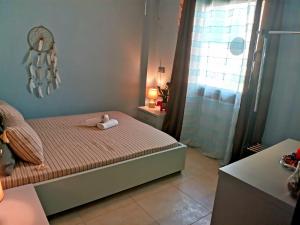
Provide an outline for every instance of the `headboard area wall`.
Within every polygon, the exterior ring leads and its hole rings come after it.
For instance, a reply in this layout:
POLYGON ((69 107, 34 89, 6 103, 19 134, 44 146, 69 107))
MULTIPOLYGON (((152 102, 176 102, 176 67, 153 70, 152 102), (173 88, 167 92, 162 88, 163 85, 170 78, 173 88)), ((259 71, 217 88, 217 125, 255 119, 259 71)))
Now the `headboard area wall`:
POLYGON ((141 56, 143 41, 144 1, 138 0, 102 0, 98 1, 92 0, 25 0, 12 0, 8 1, 0 0, 0 98, 15 106, 28 118, 32 118, 110 110, 118 110, 134 115, 139 102, 141 76, 147 76, 141 73, 141 56), (27 76, 22 60, 28 47, 26 37, 30 28, 43 25, 51 29, 55 36, 59 59, 59 66, 62 77, 62 84, 60 88, 48 97, 37 99, 26 90, 27 76))

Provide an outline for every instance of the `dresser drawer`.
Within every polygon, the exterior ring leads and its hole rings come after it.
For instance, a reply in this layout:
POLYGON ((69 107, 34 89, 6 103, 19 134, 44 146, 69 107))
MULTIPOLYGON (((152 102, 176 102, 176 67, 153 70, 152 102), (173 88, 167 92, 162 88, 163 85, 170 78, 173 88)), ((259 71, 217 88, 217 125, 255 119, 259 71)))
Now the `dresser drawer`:
POLYGON ((137 115, 138 120, 139 120, 154 127, 158 129, 161 129, 162 127, 164 117, 158 117, 151 114, 150 113, 139 110, 137 115))

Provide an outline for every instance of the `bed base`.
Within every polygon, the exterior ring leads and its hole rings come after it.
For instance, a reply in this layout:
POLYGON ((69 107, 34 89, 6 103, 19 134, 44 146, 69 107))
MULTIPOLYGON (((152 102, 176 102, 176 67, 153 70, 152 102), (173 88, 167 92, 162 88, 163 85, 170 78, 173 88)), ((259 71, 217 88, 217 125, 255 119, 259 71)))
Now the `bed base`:
POLYGON ((35 188, 45 212, 47 216, 73 208, 119 192, 142 184, 170 174, 180 171, 184 169, 186 150, 186 146, 180 143, 180 145, 174 148, 121 162, 103 167, 97 168, 79 173, 38 183, 35 184, 35 188))

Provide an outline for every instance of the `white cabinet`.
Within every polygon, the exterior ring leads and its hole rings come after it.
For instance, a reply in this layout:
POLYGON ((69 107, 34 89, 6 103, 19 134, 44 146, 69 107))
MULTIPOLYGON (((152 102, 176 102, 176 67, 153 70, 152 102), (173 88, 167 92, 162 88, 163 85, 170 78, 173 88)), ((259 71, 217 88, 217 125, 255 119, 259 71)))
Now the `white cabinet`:
POLYGON ((147 106, 140 106, 142 107, 138 107, 138 112, 137 116, 138 120, 139 120, 152 126, 160 130, 162 129, 162 126, 165 115, 165 113, 164 111, 160 111, 160 107, 150 108, 147 106))
POLYGON ((300 147, 300 142, 289 139, 249 157, 224 167, 219 170, 219 178, 214 206, 211 225, 290 225, 296 202, 289 194, 287 187, 287 179, 293 173, 289 170, 282 167, 279 163, 282 155, 289 154, 293 152, 300 147))

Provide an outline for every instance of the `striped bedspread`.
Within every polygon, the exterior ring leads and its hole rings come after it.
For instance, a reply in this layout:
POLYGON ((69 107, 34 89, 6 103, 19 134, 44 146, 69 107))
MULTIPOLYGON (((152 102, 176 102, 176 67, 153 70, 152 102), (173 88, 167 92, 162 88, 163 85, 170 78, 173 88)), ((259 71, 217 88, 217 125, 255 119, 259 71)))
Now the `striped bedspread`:
POLYGON ((177 146, 178 142, 168 135, 145 124, 140 122, 129 116, 120 112, 106 112, 111 118, 118 119, 119 126, 102 131, 95 127, 89 127, 82 125, 86 119, 102 116, 103 113, 97 113, 59 117, 43 119, 29 120, 28 122, 41 138, 43 144, 45 160, 45 168, 42 169, 38 166, 23 162, 18 162, 12 175, 2 179, 2 184, 5 189, 30 183, 35 183, 80 172, 126 160, 164 150, 177 146))

